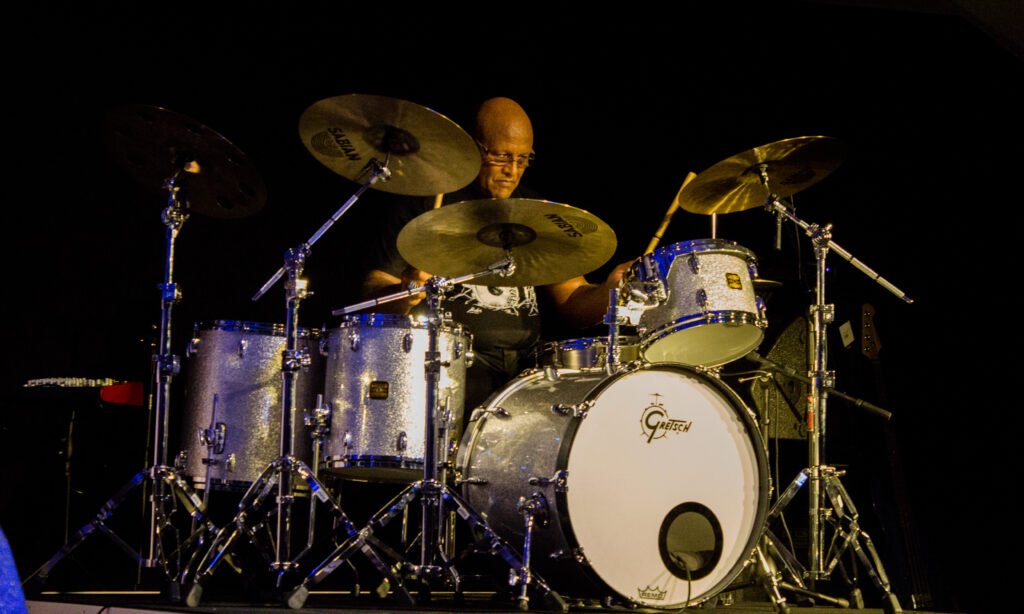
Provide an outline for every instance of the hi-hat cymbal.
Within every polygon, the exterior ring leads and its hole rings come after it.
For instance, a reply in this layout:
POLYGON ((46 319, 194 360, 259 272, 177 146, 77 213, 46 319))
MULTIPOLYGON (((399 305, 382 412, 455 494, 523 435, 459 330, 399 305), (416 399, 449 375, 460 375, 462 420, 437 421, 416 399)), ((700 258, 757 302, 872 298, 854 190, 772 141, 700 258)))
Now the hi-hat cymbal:
POLYGON ((782 140, 745 151, 717 163, 701 173, 684 188, 680 195, 680 206, 689 212, 701 214, 722 214, 741 211, 764 205, 769 193, 781 198, 794 194, 819 181, 837 168, 844 158, 845 147, 838 139, 821 136, 809 136, 782 140), (761 168, 767 176, 767 190, 762 181, 761 168))
POLYGON ((415 218, 402 229, 397 240, 398 252, 413 266, 429 273, 450 278, 481 271, 501 260, 507 247, 514 257, 515 271, 510 277, 488 276, 468 282, 479 285, 512 286, 538 286, 561 282, 595 270, 610 259, 617 245, 615 233, 607 224, 589 212, 569 205, 530 199, 485 199, 457 203, 429 211, 415 218))
POLYGON ((120 106, 107 115, 105 129, 108 148, 117 163, 144 185, 156 189, 163 189, 164 181, 178 173, 180 181, 185 187, 190 211, 217 218, 242 218, 258 212, 267 200, 267 190, 261 177, 242 151, 220 134, 193 119, 161 107, 136 104, 120 106))
POLYGON ((371 187, 386 192, 415 196, 426 196, 452 192, 468 185, 479 173, 481 162, 479 151, 473 139, 463 129, 446 117, 432 110, 410 102, 379 96, 348 94, 318 101, 305 110, 299 121, 299 132, 303 143, 316 159, 335 172, 358 183, 363 183, 369 176, 366 172, 367 163, 375 158, 382 163, 389 152, 391 177, 388 181, 378 181, 371 187))

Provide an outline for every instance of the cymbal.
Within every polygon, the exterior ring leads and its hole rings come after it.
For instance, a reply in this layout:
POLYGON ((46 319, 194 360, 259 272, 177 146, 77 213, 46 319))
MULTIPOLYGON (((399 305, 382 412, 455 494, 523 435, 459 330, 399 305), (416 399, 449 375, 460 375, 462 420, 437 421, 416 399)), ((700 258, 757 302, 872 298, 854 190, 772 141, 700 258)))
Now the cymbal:
POLYGON ((136 104, 117 107, 106 116, 105 135, 108 148, 116 163, 145 186, 163 190, 164 181, 179 172, 179 185, 185 186, 190 211, 216 218, 241 218, 254 214, 264 206, 267 198, 267 189, 260 175, 242 151, 220 134, 199 122, 186 116, 161 107, 136 104))
POLYGON ((845 146, 837 139, 821 136, 809 136, 782 140, 745 151, 719 162, 702 172, 684 188, 680 195, 680 206, 689 212, 701 214, 722 214, 736 212, 764 205, 770 192, 780 198, 792 195, 821 180, 837 168, 844 158, 845 146), (763 166, 768 179, 768 191, 763 184, 759 169, 763 166))
POLYGON ((617 243, 614 231, 604 222, 589 212, 569 205, 533 199, 484 199, 456 203, 426 212, 415 218, 402 229, 397 240, 398 252, 413 266, 429 273, 451 278, 483 270, 504 258, 506 246, 510 249, 515 261, 515 272, 509 277, 491 275, 468 282, 477 285, 514 286, 538 286, 556 283, 590 272, 607 262, 614 253, 617 243))
POLYGON ((305 110, 299 120, 299 132, 303 143, 316 159, 335 172, 361 184, 369 177, 365 170, 368 162, 374 158, 383 163, 386 153, 391 153, 389 165, 392 177, 387 181, 378 181, 371 187, 384 192, 415 196, 426 196, 452 192, 468 185, 479 173, 481 162, 480 153, 472 137, 450 119, 432 110, 410 102, 379 96, 348 94, 318 101, 305 110))

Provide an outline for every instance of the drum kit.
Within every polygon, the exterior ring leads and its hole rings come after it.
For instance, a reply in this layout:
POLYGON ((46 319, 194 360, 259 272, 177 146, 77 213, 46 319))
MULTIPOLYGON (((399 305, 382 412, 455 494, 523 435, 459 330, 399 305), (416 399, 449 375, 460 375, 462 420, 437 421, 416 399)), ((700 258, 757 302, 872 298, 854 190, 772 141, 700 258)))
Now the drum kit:
POLYGON ((711 237, 647 249, 610 294, 606 336, 548 343, 536 364, 476 408, 464 407, 466 371, 473 359, 472 334, 444 313, 444 294, 455 284, 540 286, 588 273, 608 262, 616 248, 615 232, 595 215, 568 205, 522 198, 466 201, 427 211, 404 226, 396 246, 410 265, 435 274, 425 285, 336 310, 343 323, 329 330, 298 327, 299 304, 310 293, 301 273, 314 245, 369 188, 409 196, 432 196, 464 188, 479 172, 480 154, 472 138, 444 116, 413 103, 379 96, 345 95, 316 102, 299 119, 301 141, 318 161, 361 186, 307 241, 285 253, 285 262, 255 294, 256 301, 283 279, 286 308, 285 325, 221 320, 196 329, 185 353, 189 370, 181 451, 169 461, 169 388, 182 363, 171 351, 172 307, 182 298, 173 278, 175 240, 190 212, 225 218, 247 216, 262 207, 267 191, 240 150, 211 129, 163 108, 126 106, 111 116, 110 138, 124 165, 141 180, 162 182, 169 196, 163 219, 167 232, 159 353, 155 355, 153 465, 135 477, 74 540, 36 573, 42 578, 96 528, 110 535, 103 522, 136 485, 151 487, 149 553, 139 563, 166 570, 176 598, 197 606, 213 573, 241 540, 262 544, 289 607, 302 608, 312 588, 357 553, 369 558, 403 606, 416 604, 408 585, 461 587, 460 563, 470 551, 496 557, 508 565, 516 605, 526 610, 532 590, 551 609, 567 610, 562 594, 633 606, 676 609, 705 602, 726 589, 749 564, 758 569, 778 608, 787 607, 783 589, 813 595, 813 581, 828 578, 844 550, 854 550, 885 597, 888 611, 900 611, 884 571, 833 468, 820 463, 826 396, 835 395, 822 340, 832 309, 824 301, 824 257, 836 252, 906 301, 904 294, 832 242, 829 228, 801 221, 782 200, 832 173, 842 160, 842 145, 829 137, 801 137, 752 148, 689 177, 673 205, 710 217, 760 207, 803 228, 814 244, 818 265, 817 303, 810 308, 809 464, 771 508, 766 452, 757 417, 719 376, 719 366, 754 356, 768 325, 755 254, 734 242, 711 237), (810 567, 806 570, 766 526, 806 483, 810 497, 810 567), (337 479, 406 484, 403 490, 359 528, 350 519, 325 474, 337 479), (417 501, 422 511, 419 557, 399 554, 376 535, 386 524, 412 510, 417 501), (221 527, 207 518, 210 491, 243 491, 235 518, 221 527), (376 305, 425 293, 426 318, 369 313, 376 305), (298 495, 309 497, 309 531, 302 551, 292 556, 292 507, 298 495), (170 523, 168 506, 181 501, 194 522, 188 541, 164 546, 170 523), (317 504, 328 506, 333 526, 322 535, 315 514, 317 504), (825 553, 822 522, 832 526, 841 544, 825 553), (473 543, 459 551, 459 524, 467 526, 473 543))

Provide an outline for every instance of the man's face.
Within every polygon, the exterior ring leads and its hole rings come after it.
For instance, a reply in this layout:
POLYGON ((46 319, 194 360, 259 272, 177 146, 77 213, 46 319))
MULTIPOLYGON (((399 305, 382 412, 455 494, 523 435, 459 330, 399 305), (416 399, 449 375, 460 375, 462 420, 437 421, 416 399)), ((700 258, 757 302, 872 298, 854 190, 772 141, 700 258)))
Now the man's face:
POLYGON ((509 198, 520 182, 526 167, 525 160, 532 152, 532 134, 507 134, 500 136, 480 139, 480 144, 486 149, 481 151, 482 161, 481 169, 476 181, 479 188, 486 194, 493 198, 509 198), (492 161, 494 154, 500 155, 511 154, 514 162, 503 164, 492 161))

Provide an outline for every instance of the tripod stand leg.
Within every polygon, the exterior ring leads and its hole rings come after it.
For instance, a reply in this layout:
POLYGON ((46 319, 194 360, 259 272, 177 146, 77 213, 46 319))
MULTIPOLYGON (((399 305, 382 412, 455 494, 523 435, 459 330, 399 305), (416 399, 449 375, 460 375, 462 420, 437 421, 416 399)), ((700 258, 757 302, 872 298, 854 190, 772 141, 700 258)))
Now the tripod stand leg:
POLYGON ((766 528, 764 534, 765 539, 764 544, 766 552, 762 553, 768 555, 775 561, 782 564, 793 580, 799 587, 804 588, 803 578, 806 571, 796 558, 789 550, 784 547, 772 531, 766 528))
POLYGON ((278 461, 274 461, 250 486, 240 501, 238 514, 214 536, 209 548, 200 561, 185 603, 190 607, 197 607, 201 600, 205 583, 224 559, 226 554, 241 532, 250 530, 246 523, 248 510, 254 509, 268 497, 276 485, 278 461))
POLYGON ((755 550, 756 561, 762 577, 762 582, 765 589, 771 598, 778 611, 784 614, 788 614, 789 608, 785 598, 781 593, 779 587, 779 574, 774 564, 765 554, 760 544, 755 550))
MULTIPOLYGON (((527 569, 526 564, 510 546, 504 542, 468 504, 457 494, 446 487, 442 490, 445 504, 454 507, 460 518, 467 522, 472 530, 481 532, 483 539, 477 541, 487 541, 490 553, 501 558, 515 571, 527 569)), ((529 573, 523 588, 523 594, 525 594, 526 584, 534 586, 541 592, 546 606, 553 611, 567 612, 569 608, 564 599, 555 591, 537 574, 529 573)), ((519 599, 516 604, 522 609, 528 606, 528 601, 519 599)))
MULTIPOLYGON (((203 531, 212 534, 214 527, 205 517, 205 510, 195 494, 172 468, 162 466, 158 466, 140 472, 134 476, 117 491, 108 501, 103 504, 93 520, 84 526, 52 557, 24 580, 23 585, 31 592, 38 590, 46 581, 53 569, 65 558, 73 552, 93 533, 101 532, 139 564, 154 567, 161 563, 167 571, 162 547, 158 544, 153 546, 154 552, 160 551, 159 560, 147 560, 105 524, 125 501, 133 490, 148 481, 160 480, 170 487, 172 496, 184 503, 190 516, 202 523, 203 531)), ((164 502, 154 495, 149 498, 149 505, 154 508, 153 516, 161 520, 161 527, 167 515, 163 508, 164 502)), ((181 568, 176 568, 179 578, 185 573, 181 568)), ((150 539, 159 539, 159 534, 153 534, 150 539)), ((183 550, 183 545, 179 542, 178 551, 183 550)), ((193 534, 190 538, 189 542, 197 535, 193 534)))
POLYGON ((330 536, 335 537, 344 531, 348 534, 347 539, 323 560, 287 597, 287 604, 294 609, 302 608, 312 588, 332 573, 356 552, 361 550, 387 579, 392 584, 395 595, 403 605, 414 605, 414 601, 408 592, 400 578, 366 542, 371 539, 374 530, 384 527, 393 519, 401 514, 417 496, 421 487, 420 482, 416 482, 402 491, 372 517, 361 531, 356 532, 350 523, 346 520, 342 528, 337 528, 330 536))
MULTIPOLYGON (((104 523, 127 497, 131 491, 144 481, 145 472, 140 472, 133 477, 106 502, 101 507, 94 519, 81 528, 78 532, 47 561, 25 579, 22 583, 26 590, 33 592, 41 588, 56 565, 69 555, 91 535, 102 527, 104 523)), ((139 554, 129 547, 127 553, 141 563, 142 558, 139 554)), ((123 548, 127 546, 122 540, 116 540, 117 545, 123 548)))
POLYGON ((852 548, 874 584, 883 592, 883 607, 888 614, 896 614, 902 612, 898 599, 891 589, 890 583, 879 556, 868 534, 859 527, 858 513, 851 498, 839 478, 834 471, 829 471, 824 477, 825 488, 836 514, 836 532, 845 538, 846 543, 835 555, 837 561, 846 547, 852 548))

